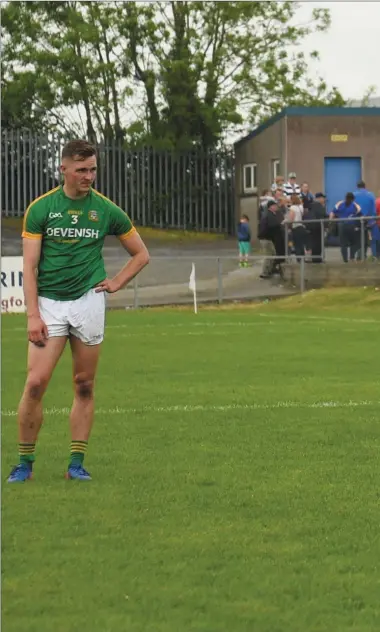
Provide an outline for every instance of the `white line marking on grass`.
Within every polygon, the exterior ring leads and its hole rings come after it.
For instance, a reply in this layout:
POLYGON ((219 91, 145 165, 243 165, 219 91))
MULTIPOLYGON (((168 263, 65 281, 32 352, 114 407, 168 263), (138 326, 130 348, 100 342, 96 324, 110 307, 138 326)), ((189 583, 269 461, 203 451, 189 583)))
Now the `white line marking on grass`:
MULTIPOLYGON (((354 408, 376 406, 380 406, 380 401, 371 401, 367 400, 357 401, 350 401, 345 402, 333 401, 306 402, 296 401, 281 401, 272 403, 252 404, 201 405, 175 405, 159 407, 151 406, 144 406, 133 408, 124 408, 120 407, 106 408, 100 408, 96 410, 96 414, 114 415, 125 414, 154 413, 191 412, 216 412, 243 411, 268 410, 285 409, 319 409, 354 408)), ((56 416, 65 414, 69 414, 71 409, 67 407, 61 408, 54 407, 49 409, 44 409, 44 414, 50 416, 56 416)), ((17 415, 17 410, 6 409, 1 412, 3 417, 13 417, 17 415)))
MULTIPOLYGON (((286 321, 297 325, 304 324, 314 325, 316 323, 323 324, 335 322, 340 322, 352 324, 373 324, 380 325, 380 319, 365 319, 345 317, 338 317, 305 315, 296 313, 292 316, 288 314, 275 313, 247 313, 247 318, 257 317, 261 320, 255 322, 251 320, 243 321, 223 321, 174 323, 166 324, 144 323, 140 321, 138 324, 125 323, 116 325, 110 324, 106 326, 106 330, 129 329, 134 329, 131 335, 145 335, 145 329, 167 329, 191 327, 202 328, 231 327, 255 327, 263 325, 262 319, 267 319, 266 324, 276 325, 286 321), (135 331, 140 328, 142 331, 135 331), (277 321, 276 323, 272 319, 277 321)), ((26 327, 16 327, 9 329, 2 328, 2 342, 7 341, 6 335, 18 331, 22 331, 26 333, 26 327)))
MULTIPOLYGON (((250 327, 254 327, 279 328, 283 331, 283 325, 285 321, 273 321, 269 320, 264 323, 258 322, 214 323, 173 324, 165 326, 164 328, 177 329, 182 329, 189 326, 197 328, 197 331, 188 330, 173 333, 172 331, 157 331, 157 326, 153 325, 147 325, 129 332, 117 334, 117 338, 129 338, 142 336, 146 337, 149 336, 156 337, 160 336, 167 337, 197 336, 224 335, 223 327, 233 327, 237 329, 236 334, 239 334, 238 328, 250 327), (199 329, 204 327, 204 332, 199 329), (146 331, 147 328, 152 330, 146 331)), ((328 326, 328 321, 318 319, 318 323, 301 320, 286 322, 286 327, 294 325, 298 330, 300 325, 308 325, 313 327, 313 332, 324 333, 333 332, 328 326)), ((2 344, 18 342, 27 342, 27 333, 25 328, 25 334, 23 337, 10 335, 2 338, 2 344)), ((121 330, 126 329, 130 326, 124 325, 106 326, 106 336, 105 341, 107 341, 107 332, 111 335, 114 330, 121 330)), ((339 327, 338 333, 358 333, 364 329, 339 327)), ((18 328, 14 328, 12 332, 21 330, 18 328)), ((376 320, 371 322, 378 324, 376 320)))

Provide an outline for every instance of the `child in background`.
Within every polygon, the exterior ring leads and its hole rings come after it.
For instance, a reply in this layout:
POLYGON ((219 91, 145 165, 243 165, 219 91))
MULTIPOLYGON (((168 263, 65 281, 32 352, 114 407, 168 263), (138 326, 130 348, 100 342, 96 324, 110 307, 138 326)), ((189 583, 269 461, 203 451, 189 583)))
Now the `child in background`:
POLYGON ((239 263, 240 267, 248 267, 248 258, 250 253, 251 247, 251 232, 249 224, 249 219, 247 215, 242 215, 242 216, 238 225, 237 233, 239 246, 239 263))

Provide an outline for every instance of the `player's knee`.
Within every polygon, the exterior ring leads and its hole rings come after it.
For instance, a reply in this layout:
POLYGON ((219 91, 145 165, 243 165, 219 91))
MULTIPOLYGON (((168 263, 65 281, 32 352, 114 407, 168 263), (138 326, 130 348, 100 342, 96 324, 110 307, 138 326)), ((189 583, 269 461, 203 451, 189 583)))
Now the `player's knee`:
POLYGON ((82 399, 91 399, 93 396, 94 387, 94 383, 93 379, 89 378, 85 373, 75 375, 74 379, 74 383, 76 394, 82 399))
POLYGON ((26 389, 30 398, 34 400, 41 400, 47 386, 48 380, 41 376, 37 376, 33 375, 29 375, 26 386, 26 389))

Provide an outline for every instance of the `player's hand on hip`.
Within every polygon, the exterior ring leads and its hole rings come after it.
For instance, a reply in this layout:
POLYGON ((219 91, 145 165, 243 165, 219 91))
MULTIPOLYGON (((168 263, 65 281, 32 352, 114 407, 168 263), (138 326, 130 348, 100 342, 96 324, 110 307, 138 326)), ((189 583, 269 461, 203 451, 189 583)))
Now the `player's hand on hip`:
POLYGON ((44 347, 48 338, 48 331, 47 327, 45 323, 40 316, 29 316, 28 319, 28 337, 29 341, 33 343, 37 346, 44 347))
POLYGON ((105 279, 105 280, 98 284, 95 288, 95 292, 97 293, 101 292, 114 293, 118 291, 119 287, 113 280, 109 279, 105 279))

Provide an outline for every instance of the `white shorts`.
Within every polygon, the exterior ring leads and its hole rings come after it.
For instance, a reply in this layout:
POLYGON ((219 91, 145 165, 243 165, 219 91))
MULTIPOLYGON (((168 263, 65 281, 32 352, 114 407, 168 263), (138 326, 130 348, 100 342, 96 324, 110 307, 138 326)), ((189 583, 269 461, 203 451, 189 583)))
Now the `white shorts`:
POLYGON ((54 300, 44 297, 38 297, 39 308, 41 317, 47 326, 49 337, 56 337, 73 335, 78 338, 86 345, 96 345, 101 343, 104 337, 105 319, 105 292, 96 293, 94 289, 92 289, 78 299, 69 301, 54 300))

